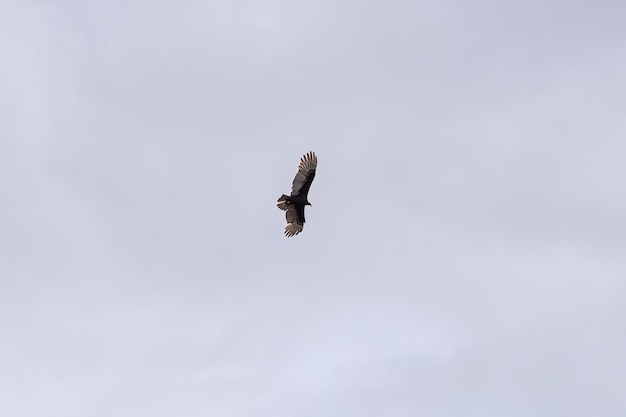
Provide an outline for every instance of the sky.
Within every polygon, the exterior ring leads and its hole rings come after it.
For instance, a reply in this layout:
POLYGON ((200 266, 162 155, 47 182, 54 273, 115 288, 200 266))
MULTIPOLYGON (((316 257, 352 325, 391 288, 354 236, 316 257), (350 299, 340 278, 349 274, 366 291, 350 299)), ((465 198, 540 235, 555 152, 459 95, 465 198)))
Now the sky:
POLYGON ((152 1, 0 0, 0 414, 15 417, 196 417, 345 417, 626 416, 626 216, 626 81, 626 3, 616 1, 368 0, 269 1, 211 0, 152 1), (310 191, 305 230, 294 238, 284 238, 285 214, 276 208, 277 197, 289 191, 300 157, 311 149, 318 155, 318 173, 310 191))

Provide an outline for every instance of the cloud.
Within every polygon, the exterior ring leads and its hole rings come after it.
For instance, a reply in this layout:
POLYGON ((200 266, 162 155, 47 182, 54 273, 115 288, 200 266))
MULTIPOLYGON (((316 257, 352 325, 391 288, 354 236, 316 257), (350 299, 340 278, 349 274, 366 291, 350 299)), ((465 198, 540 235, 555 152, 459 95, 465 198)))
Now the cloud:
POLYGON ((111 2, 101 4, 30 2, 1 6, 0 31, 4 64, 0 70, 0 188, 4 197, 0 210, 0 353, 0 388, 9 394, 0 407, 4 415, 185 416, 367 415, 622 415, 624 337, 620 333, 624 271, 623 131, 623 31, 620 5, 461 3, 287 2, 111 2), (320 157, 305 232, 290 241, 283 237, 284 217, 273 205, 280 194, 288 191, 300 156, 311 149, 320 157))

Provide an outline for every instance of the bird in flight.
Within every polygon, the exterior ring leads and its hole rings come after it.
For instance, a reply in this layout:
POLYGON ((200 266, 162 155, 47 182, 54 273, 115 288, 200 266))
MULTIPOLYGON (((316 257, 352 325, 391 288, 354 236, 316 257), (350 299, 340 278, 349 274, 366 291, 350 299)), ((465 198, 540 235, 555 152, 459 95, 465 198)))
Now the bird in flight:
POLYGON ((293 181, 291 195, 289 196, 283 194, 278 200, 277 206, 282 210, 286 211, 286 217, 287 225, 284 232, 286 237, 291 237, 298 234, 303 230, 303 226, 305 222, 304 209, 306 205, 311 205, 308 201, 307 196, 312 182, 315 176, 317 163, 317 158, 314 152, 311 151, 301 158, 297 173, 293 181))

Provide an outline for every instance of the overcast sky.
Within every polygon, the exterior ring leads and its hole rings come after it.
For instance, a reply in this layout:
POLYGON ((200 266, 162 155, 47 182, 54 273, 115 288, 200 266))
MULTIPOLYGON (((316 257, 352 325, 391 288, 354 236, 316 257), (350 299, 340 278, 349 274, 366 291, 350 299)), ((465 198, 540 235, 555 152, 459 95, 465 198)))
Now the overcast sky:
POLYGON ((554 417, 626 415, 626 25, 626 3, 618 1, 526 1, 396 0, 243 1, 237 0, 158 1, 0 0, 0 415, 15 417, 335 417, 554 417), (284 238, 285 214, 276 208, 277 197, 289 191, 301 154, 314 150, 319 160, 303 234, 284 238))

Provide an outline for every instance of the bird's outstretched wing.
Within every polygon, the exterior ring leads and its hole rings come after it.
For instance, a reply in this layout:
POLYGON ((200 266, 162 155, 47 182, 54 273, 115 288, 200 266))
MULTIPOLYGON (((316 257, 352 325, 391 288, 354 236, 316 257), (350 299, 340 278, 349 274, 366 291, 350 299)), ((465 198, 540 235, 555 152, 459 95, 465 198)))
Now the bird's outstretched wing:
POLYGON ((307 195, 315 175, 317 163, 317 158, 314 152, 311 151, 302 157, 299 166, 298 171, 293 181, 292 186, 291 196, 301 195, 306 196, 307 195))
POLYGON ((286 212, 287 225, 284 232, 285 236, 290 237, 299 234, 303 230, 304 218, 303 207, 291 206, 286 212))
POLYGON ((298 234, 303 230, 303 226, 305 221, 304 214, 304 206, 292 204, 288 200, 289 196, 283 195, 279 198, 277 206, 282 210, 286 211, 286 215, 287 225, 284 232, 287 237, 291 237, 298 234))

